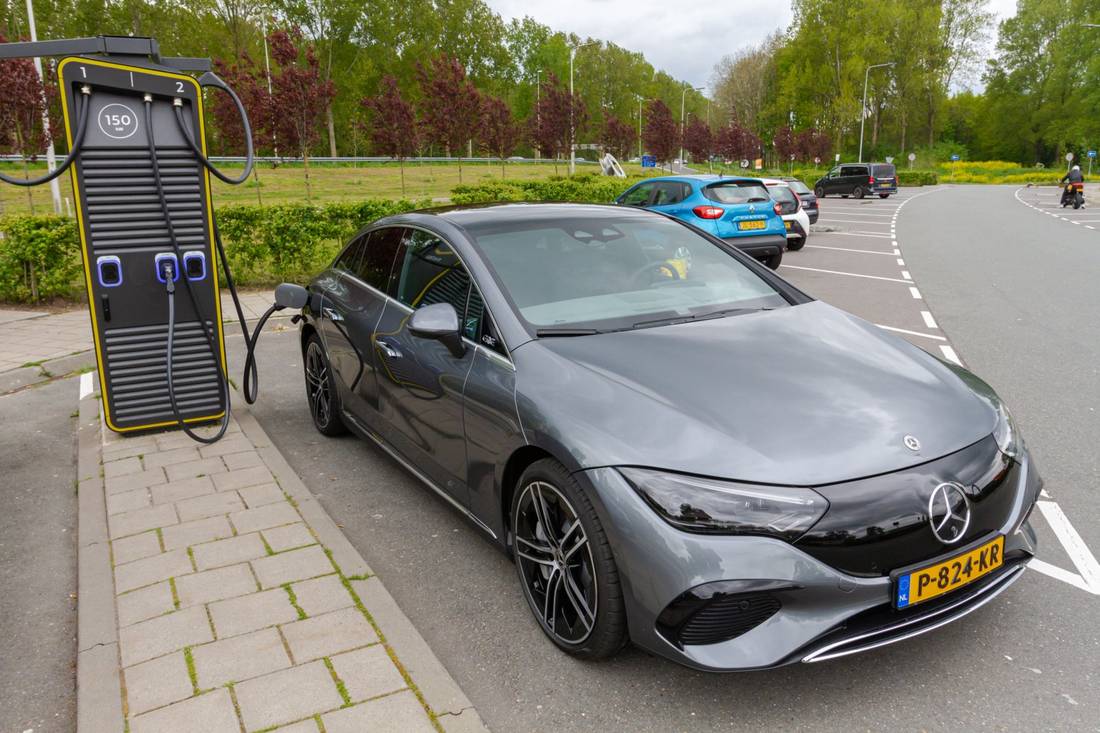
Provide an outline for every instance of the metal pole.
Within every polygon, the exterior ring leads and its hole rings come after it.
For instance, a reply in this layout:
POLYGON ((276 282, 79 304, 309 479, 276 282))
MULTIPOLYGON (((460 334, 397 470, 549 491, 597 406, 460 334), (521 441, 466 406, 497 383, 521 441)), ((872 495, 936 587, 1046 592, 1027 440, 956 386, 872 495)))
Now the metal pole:
POLYGON ((680 136, 681 140, 680 153, 679 157, 681 168, 683 167, 684 155, 683 141, 685 129, 685 110, 686 92, 689 86, 685 85, 682 91, 681 112, 681 119, 680 121, 681 125, 680 136))
MULTIPOLYGON (((44 84, 44 77, 41 58, 36 56, 33 61, 40 83, 43 87, 41 96, 43 104, 42 121, 44 133, 48 136, 50 127, 48 109, 45 103, 44 84)), ((55 214, 62 214, 62 204, 59 183, 56 178, 50 181, 50 186, 55 214)), ((26 0, 26 7, 28 19, 30 38, 31 43, 37 41, 35 17, 32 0, 26 0)), ((50 137, 47 145, 46 154, 48 172, 53 172, 56 168, 56 158, 55 149, 52 137, 50 137)))
POLYGON ((858 162, 863 162, 862 159, 865 121, 866 117, 866 102, 868 83, 869 71, 875 68, 886 67, 895 65, 895 62, 889 62, 885 63, 870 65, 865 69, 865 78, 863 90, 863 96, 861 110, 860 138, 858 162))
POLYGON ((639 162, 643 154, 642 131, 643 98, 639 95, 638 101, 639 105, 638 120, 638 138, 639 162))
MULTIPOLYGON (((541 69, 536 69, 536 130, 541 136, 541 69)), ((538 145, 536 142, 535 149, 535 159, 540 160, 540 150, 538 145)))
POLYGON ((569 89, 570 95, 570 124, 569 171, 570 177, 575 173, 575 152, 574 103, 574 58, 577 49, 574 46, 570 51, 570 85, 569 89))
MULTIPOLYGON (((269 97, 273 95, 272 88, 272 82, 266 28, 266 18, 261 15, 261 23, 263 39, 266 76, 267 86, 269 97)), ((278 152, 277 133, 272 131, 273 154, 277 159, 279 155, 278 152)))

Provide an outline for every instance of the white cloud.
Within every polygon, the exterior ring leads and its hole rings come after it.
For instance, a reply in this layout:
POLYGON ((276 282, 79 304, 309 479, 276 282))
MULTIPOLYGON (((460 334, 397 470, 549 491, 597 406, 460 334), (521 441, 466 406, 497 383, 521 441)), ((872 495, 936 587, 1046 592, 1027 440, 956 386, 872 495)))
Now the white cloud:
POLYGON ((527 15, 553 29, 613 42, 629 50, 642 52, 654 66, 696 86, 708 86, 714 65, 721 57, 747 45, 758 43, 776 29, 787 27, 791 17, 789 4, 775 0, 760 2, 721 2, 701 5, 671 4, 665 0, 557 0, 534 3, 529 0, 486 0, 506 20, 527 15))

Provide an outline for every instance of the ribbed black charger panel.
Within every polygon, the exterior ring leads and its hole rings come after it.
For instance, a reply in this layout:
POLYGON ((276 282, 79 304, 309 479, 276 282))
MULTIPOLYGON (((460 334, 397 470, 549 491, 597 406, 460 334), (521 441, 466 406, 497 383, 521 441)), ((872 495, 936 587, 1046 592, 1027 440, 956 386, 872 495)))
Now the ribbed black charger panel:
MULTIPOLYGON (((82 152, 83 183, 86 195, 91 245, 96 254, 107 254, 138 247, 165 247, 170 241, 154 179, 149 152, 143 149, 91 148, 82 152)), ((203 198, 198 164, 189 150, 158 148, 158 161, 169 210, 180 247, 202 246, 204 242, 203 198)))
MULTIPOLYGON (((167 330, 165 326, 152 326, 109 329, 105 334, 107 371, 110 381, 110 393, 113 398, 113 413, 118 421, 142 423, 156 421, 172 414, 167 390, 166 367, 167 330)), ((197 321, 177 323, 174 348, 173 379, 178 406, 184 417, 206 416, 221 410, 221 393, 217 375, 217 365, 197 321)), ((208 320, 207 329, 213 328, 208 320)))

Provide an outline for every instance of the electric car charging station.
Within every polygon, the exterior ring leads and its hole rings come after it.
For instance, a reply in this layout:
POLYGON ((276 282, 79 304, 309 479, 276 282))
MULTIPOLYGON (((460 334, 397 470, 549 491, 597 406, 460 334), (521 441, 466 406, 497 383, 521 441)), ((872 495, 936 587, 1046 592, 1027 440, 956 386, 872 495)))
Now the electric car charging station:
POLYGON ((69 169, 72 178, 88 302, 106 425, 115 432, 126 433, 178 426, 198 442, 213 443, 225 433, 231 404, 220 299, 219 259, 249 348, 243 385, 246 401, 255 400, 254 340, 272 311, 304 305, 305 290, 281 285, 276 294, 282 303, 271 306, 253 334, 248 331, 217 230, 210 190, 210 174, 232 185, 246 181, 254 161, 248 117, 237 95, 211 69, 210 59, 161 56, 153 38, 102 36, 76 39, 0 44, 0 58, 62 56, 57 68, 69 154, 53 173, 31 180, 0 176, 7 183, 23 186, 45 184, 69 169), (227 177, 208 163, 203 118, 203 88, 214 87, 231 96, 240 114, 248 146, 244 170, 238 178, 227 177), (194 433, 191 427, 220 420, 220 430, 208 438, 194 433), (202 72, 198 80, 187 72, 202 72))

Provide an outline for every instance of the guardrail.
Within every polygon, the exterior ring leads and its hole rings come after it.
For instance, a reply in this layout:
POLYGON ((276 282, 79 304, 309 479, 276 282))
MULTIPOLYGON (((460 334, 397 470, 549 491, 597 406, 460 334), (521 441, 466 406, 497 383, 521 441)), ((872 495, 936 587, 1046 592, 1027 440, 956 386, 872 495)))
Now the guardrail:
MULTIPOLYGON (((313 163, 379 163, 398 162, 397 159, 384 156, 310 156, 309 161, 313 163)), ((472 163, 499 164, 502 159, 494 157, 441 157, 412 157, 403 159, 407 163, 472 163)), ((567 165, 569 160, 563 159, 510 157, 503 162, 567 165)), ((254 160, 258 162, 289 163, 302 163, 303 158, 295 156, 255 156, 254 160)), ((208 156, 212 162, 244 163, 245 156, 208 156)), ((17 154, 4 154, 0 156, 0 161, 23 162, 23 157, 17 154)), ((598 161, 578 159, 574 162, 578 165, 598 165, 598 161)))

